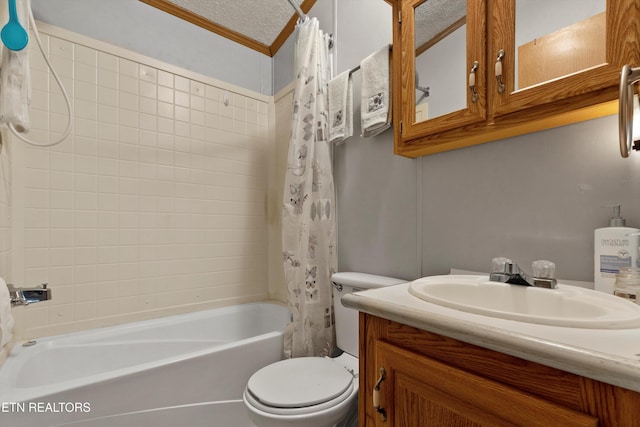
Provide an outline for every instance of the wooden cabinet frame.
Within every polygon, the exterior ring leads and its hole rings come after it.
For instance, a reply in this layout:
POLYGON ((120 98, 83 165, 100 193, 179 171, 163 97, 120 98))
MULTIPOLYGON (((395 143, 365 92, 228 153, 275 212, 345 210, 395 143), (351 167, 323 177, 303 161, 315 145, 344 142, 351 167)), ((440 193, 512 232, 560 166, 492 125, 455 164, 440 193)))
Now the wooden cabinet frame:
POLYGON ((387 376, 381 384, 382 398, 381 403, 387 414, 389 427, 394 426, 500 426, 507 425, 528 427, 545 426, 584 427, 598 427, 598 419, 521 391, 507 385, 476 375, 427 357, 419 355, 383 341, 377 341, 375 359, 379 367, 385 370, 387 376))
POLYGON ((606 62, 601 65, 538 85, 514 91, 515 71, 514 59, 516 55, 515 36, 515 20, 516 0, 491 0, 491 25, 489 59, 495 62, 499 49, 505 49, 504 65, 506 90, 503 94, 498 94, 497 82, 494 78, 489 80, 489 90, 492 95, 492 114, 496 116, 512 113, 547 104, 551 104, 561 99, 568 99, 618 86, 622 66, 629 62, 640 63, 640 48, 636 37, 639 23, 632 20, 638 18, 638 2, 623 0, 607 0, 606 11, 606 47, 605 51, 606 62))
MULTIPOLYGON (((640 3, 636 0, 607 0, 606 23, 606 63, 586 70, 518 91, 513 91, 515 42, 515 0, 481 0, 486 6, 486 30, 480 44, 484 45, 484 59, 479 62, 481 73, 476 80, 481 90, 486 90, 486 111, 484 119, 475 120, 484 113, 478 112, 469 120, 470 111, 457 112, 453 115, 416 124, 411 116, 414 110, 410 103, 414 101, 413 81, 414 59, 409 49, 413 47, 412 18, 405 18, 409 8, 413 8, 418 0, 391 0, 394 17, 393 29, 394 51, 401 51, 393 57, 394 153, 408 157, 415 157, 464 147, 591 119, 617 113, 620 70, 624 64, 640 67, 640 3), (503 68, 507 90, 502 94, 498 93, 494 70, 498 49, 505 49, 503 68)), ((468 41, 467 62, 480 48, 476 40, 468 41)), ((467 25, 484 25, 471 22, 467 25)))
MULTIPOLYGON (((463 126, 485 121, 487 108, 486 85, 487 68, 483 65, 486 55, 486 44, 483 39, 486 32, 486 0, 474 0, 467 3, 466 31, 466 63, 467 77, 476 60, 480 64, 476 72, 476 82, 475 89, 478 94, 477 100, 472 102, 471 91, 466 90, 466 108, 422 122, 415 123, 415 54, 417 47, 414 42, 415 37, 414 26, 405 24, 399 25, 400 35, 400 53, 401 61, 396 61, 393 75, 400 76, 401 89, 393 91, 399 95, 395 100, 399 108, 403 131, 403 137, 410 139, 427 134, 436 134, 443 131, 458 128, 463 126)), ((409 0, 401 2, 401 18, 403 22, 414 23, 414 8, 425 0, 409 0)))
MULTIPOLYGON (((640 393, 494 351, 360 312, 360 358, 359 427, 393 427, 397 409, 403 411, 401 419, 414 416, 415 407, 409 402, 403 402, 399 409, 394 407, 396 397, 389 390, 395 388, 393 382, 402 377, 403 383, 398 390, 413 389, 418 391, 418 395, 428 394, 432 391, 423 392, 424 388, 434 389, 428 382, 435 382, 435 389, 442 380, 428 378, 430 366, 441 371, 436 375, 465 375, 474 384, 482 383, 482 387, 499 388, 504 392, 514 391, 514 399, 532 399, 534 411, 539 400, 545 401, 555 407, 581 414, 576 420, 588 426, 596 418, 600 427, 623 427, 640 425, 640 393), (373 388, 378 380, 380 366, 389 371, 381 386, 380 406, 387 410, 387 420, 383 421, 373 406, 373 388)), ((440 401, 456 395, 455 385, 444 384, 445 391, 435 391, 439 396, 440 401)), ((462 401, 471 400, 464 389, 459 396, 462 401)), ((475 405, 484 406, 481 399, 474 399, 475 405)), ((519 410, 512 407, 503 410, 519 410)))

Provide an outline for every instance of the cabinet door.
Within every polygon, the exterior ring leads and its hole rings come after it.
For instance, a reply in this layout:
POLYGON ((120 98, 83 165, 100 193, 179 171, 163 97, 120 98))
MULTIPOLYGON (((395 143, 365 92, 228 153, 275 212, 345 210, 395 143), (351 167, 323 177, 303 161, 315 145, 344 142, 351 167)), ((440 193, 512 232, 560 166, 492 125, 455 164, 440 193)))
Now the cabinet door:
POLYGON ((396 137, 405 141, 483 121, 486 117, 486 75, 487 71, 485 38, 486 34, 486 0, 399 0, 394 7, 398 17, 394 25, 393 77, 394 114, 396 122, 396 137))
POLYGON ((386 421, 372 409, 373 416, 376 420, 376 426, 420 427, 435 426, 439 427, 450 426, 466 427, 487 426, 503 426, 507 425, 528 427, 545 426, 581 427, 598 425, 597 419, 530 395, 503 384, 474 375, 381 341, 377 341, 375 353, 377 368, 385 368, 385 378, 380 384, 380 405, 386 414, 386 421))
POLYGON ((636 0, 565 0, 561 1, 519 0, 493 0, 490 4, 490 38, 489 61, 495 61, 495 73, 490 77, 488 86, 492 115, 495 117, 532 108, 556 108, 564 103, 578 108, 616 99, 621 67, 626 63, 640 65, 640 50, 637 45, 640 32, 640 9, 636 0))

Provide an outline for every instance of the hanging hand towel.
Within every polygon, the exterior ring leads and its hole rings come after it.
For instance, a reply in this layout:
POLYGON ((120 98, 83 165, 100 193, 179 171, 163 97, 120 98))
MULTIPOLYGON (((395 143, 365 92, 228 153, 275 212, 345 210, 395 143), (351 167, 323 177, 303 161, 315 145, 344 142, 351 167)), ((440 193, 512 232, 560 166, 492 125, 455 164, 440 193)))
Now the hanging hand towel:
POLYGON ((329 103, 330 143, 340 144, 353 135, 353 87, 350 69, 340 74, 329 82, 329 103))
POLYGON ((13 336, 13 332, 14 320, 11 311, 10 295, 5 281, 0 277, 0 353, 11 340, 13 336))
POLYGON ((389 55, 390 48, 388 45, 364 59, 361 63, 362 80, 361 113, 362 137, 368 137, 377 135, 387 129, 391 126, 391 103, 389 55))
MULTIPOLYGON (((12 123, 19 132, 26 132, 29 128, 29 107, 31 99, 31 83, 29 62, 28 47, 20 51, 12 51, 8 49, 3 44, 2 49, 2 59, 0 67, 0 123, 12 123)), ((28 10, 23 1, 18 0, 16 4, 17 13, 21 24, 29 31, 29 18, 28 10)))

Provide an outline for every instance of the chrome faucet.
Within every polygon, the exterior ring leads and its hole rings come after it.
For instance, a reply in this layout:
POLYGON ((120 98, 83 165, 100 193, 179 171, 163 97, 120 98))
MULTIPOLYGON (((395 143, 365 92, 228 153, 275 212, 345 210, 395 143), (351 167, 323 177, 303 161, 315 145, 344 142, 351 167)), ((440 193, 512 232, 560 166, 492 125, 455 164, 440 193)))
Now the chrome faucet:
POLYGON ((522 271, 519 266, 508 258, 499 257, 492 260, 492 268, 493 272, 490 275, 490 280, 492 281, 518 285, 538 287, 552 289, 557 289, 557 281, 553 276, 555 272, 555 265, 553 262, 542 260, 532 262, 533 276, 529 276, 522 271))
POLYGON ((9 289, 10 297, 11 306, 23 305, 27 305, 52 299, 51 290, 46 282, 39 287, 33 288, 16 288, 10 284, 7 285, 9 289))

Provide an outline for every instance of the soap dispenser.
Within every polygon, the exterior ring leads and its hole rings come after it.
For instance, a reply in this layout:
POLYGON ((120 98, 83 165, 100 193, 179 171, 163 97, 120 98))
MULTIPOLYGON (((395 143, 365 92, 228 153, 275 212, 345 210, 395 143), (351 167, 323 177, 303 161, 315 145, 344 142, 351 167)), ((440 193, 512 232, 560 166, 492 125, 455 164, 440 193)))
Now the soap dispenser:
POLYGON ((610 294, 614 293, 616 274, 623 268, 636 267, 638 257, 640 237, 638 234, 640 230, 636 228, 626 227, 626 220, 620 216, 620 205, 613 205, 613 216, 609 222, 609 226, 594 230, 594 280, 595 290, 604 292, 610 294))

